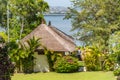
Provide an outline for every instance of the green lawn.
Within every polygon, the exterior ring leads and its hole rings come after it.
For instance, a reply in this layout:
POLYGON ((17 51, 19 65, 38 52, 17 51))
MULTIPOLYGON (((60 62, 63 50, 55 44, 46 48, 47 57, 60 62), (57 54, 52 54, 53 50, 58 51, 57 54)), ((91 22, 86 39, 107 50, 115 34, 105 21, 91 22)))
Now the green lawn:
POLYGON ((51 72, 47 73, 39 73, 25 74, 14 74, 14 76, 12 76, 12 80, 116 80, 112 72, 86 72, 72 73, 60 73, 51 72))

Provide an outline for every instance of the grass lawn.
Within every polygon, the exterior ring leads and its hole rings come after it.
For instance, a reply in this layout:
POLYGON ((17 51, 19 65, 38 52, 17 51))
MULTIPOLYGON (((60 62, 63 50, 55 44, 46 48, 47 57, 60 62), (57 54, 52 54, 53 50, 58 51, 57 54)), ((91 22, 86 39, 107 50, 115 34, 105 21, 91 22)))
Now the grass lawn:
POLYGON ((113 72, 85 72, 71 73, 60 73, 51 72, 47 73, 39 73, 25 74, 19 74, 21 73, 17 74, 14 74, 14 76, 12 76, 12 80, 116 80, 113 74, 113 72))

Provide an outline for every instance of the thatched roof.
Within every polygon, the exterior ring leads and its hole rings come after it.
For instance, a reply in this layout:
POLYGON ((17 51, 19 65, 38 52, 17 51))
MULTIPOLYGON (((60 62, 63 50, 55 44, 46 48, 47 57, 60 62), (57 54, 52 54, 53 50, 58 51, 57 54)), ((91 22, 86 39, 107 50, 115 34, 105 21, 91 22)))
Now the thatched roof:
POLYGON ((40 43, 48 49, 55 51, 70 51, 71 52, 75 50, 75 46, 77 45, 75 45, 72 37, 68 35, 54 27, 45 25, 46 24, 42 24, 36 28, 29 34, 20 41, 25 42, 29 39, 34 37, 33 36, 37 38, 41 38, 40 42, 42 42, 40 43))

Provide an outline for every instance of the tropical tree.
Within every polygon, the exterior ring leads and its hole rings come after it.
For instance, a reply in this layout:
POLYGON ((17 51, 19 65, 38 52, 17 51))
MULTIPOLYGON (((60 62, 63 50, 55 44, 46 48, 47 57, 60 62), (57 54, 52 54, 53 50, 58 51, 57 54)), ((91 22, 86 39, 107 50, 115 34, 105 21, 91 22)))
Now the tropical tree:
POLYGON ((10 42, 6 45, 8 45, 9 49, 9 52, 8 52, 12 62, 13 62, 17 65, 15 65, 17 73, 18 72, 22 72, 22 60, 27 57, 28 57, 28 55, 26 51, 24 49, 22 45, 18 43, 13 41, 14 42, 10 42), (9 46, 10 46, 11 47, 9 47, 9 46), (20 46, 22 47, 19 47, 20 46))
POLYGON ((110 36, 110 40, 109 40, 111 52, 115 53, 116 52, 119 50, 120 41, 120 37, 119 34, 120 36, 120 31, 115 32, 113 35, 110 36))
POLYGON ((119 40, 120 38, 119 34, 120 36, 120 31, 117 31, 119 32, 115 32, 110 38, 110 42, 109 40, 110 44, 110 49, 111 53, 115 54, 114 55, 115 61, 120 64, 120 40, 119 40))
POLYGON ((43 20, 44 22, 44 18, 43 13, 48 11, 49 7, 47 3, 48 2, 46 2, 43 0, 23 0, 25 1, 21 0, 0 0, 0 26, 5 28, 8 35, 8 38, 11 37, 13 38, 14 36, 13 31, 14 29, 15 34, 16 32, 18 37, 19 34, 19 38, 17 37, 16 38, 21 39, 23 35, 24 37, 27 34, 41 23, 42 23, 43 20), (24 35, 23 34, 24 32, 24 35))
POLYGON ((7 9, 7 0, 0 0, 0 16, 1 14, 0 19, 0 26, 2 27, 6 27, 7 23, 6 24, 7 18, 7 13, 6 15, 7 9))
POLYGON ((20 42, 16 43, 18 42, 9 42, 8 46, 12 46, 8 49, 10 49, 9 52, 10 57, 11 57, 12 62, 15 62, 16 63, 16 67, 15 65, 17 72, 32 72, 33 71, 34 61, 34 55, 35 51, 39 46, 40 48, 40 44, 41 45, 39 41, 41 39, 37 39, 34 37, 32 38, 31 39, 27 41, 27 45, 24 44, 20 42))
POLYGON ((27 41, 27 44, 29 45, 24 45, 25 51, 28 55, 27 57, 22 60, 23 62, 23 71, 27 73, 33 72, 33 68, 35 64, 34 62, 35 56, 34 58, 34 54, 36 50, 37 49, 41 46, 40 42, 40 38, 36 38, 34 37, 30 39, 27 41))
POLYGON ((69 12, 67 13, 66 18, 70 18, 72 19, 73 29, 71 30, 77 30, 77 34, 76 35, 79 40, 83 41, 88 45, 95 45, 101 49, 103 51, 107 52, 108 50, 108 48, 110 36, 114 34, 115 32, 120 30, 120 22, 119 24, 120 18, 119 14, 120 12, 120 1, 118 0, 72 0, 73 4, 73 5, 70 9, 69 7, 69 12))
POLYGON ((21 25, 20 36, 20 40, 22 36, 22 33, 27 34, 41 23, 42 23, 42 22, 44 19, 43 13, 47 11, 48 11, 49 7, 47 3, 48 2, 46 2, 43 0, 23 0, 25 1, 21 0, 12 0, 10 4, 11 4, 10 7, 11 12, 14 12, 11 14, 16 17, 17 15, 18 21, 20 24, 21 22, 20 27, 21 25))
POLYGON ((33 54, 37 48, 39 48, 41 44, 40 43, 40 38, 37 39, 34 37, 32 38, 27 41, 28 47, 26 45, 26 48, 30 54, 29 55, 29 56, 33 56, 35 54, 33 54))

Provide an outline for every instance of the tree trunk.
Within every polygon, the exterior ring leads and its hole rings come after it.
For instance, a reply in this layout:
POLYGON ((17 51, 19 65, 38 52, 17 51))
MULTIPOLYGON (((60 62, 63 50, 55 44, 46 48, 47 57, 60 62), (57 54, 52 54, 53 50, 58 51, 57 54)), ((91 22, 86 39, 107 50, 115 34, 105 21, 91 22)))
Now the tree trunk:
POLYGON ((21 39, 24 26, 24 18, 22 16, 22 20, 20 33, 20 39, 21 39))
MULTIPOLYGON (((8 34, 8 43, 10 40, 9 39, 10 38, 10 34, 9 34, 9 3, 7 4, 7 34, 8 34)), ((9 2, 9 1, 8 1, 9 2)))

